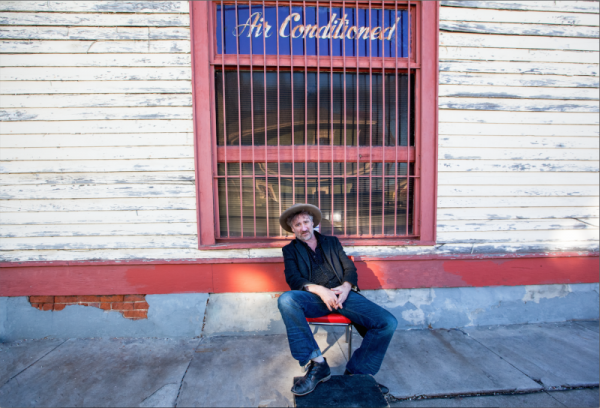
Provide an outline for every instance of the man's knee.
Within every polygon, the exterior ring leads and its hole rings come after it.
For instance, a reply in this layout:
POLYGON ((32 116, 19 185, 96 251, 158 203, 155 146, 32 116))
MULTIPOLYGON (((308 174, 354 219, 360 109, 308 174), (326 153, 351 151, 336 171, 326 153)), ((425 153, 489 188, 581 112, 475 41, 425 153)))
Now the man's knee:
POLYGON ((292 309, 297 307, 298 305, 295 299, 294 298, 293 294, 290 290, 290 292, 284 292, 278 299, 278 307, 281 312, 292 309))
POLYGON ((390 313, 388 313, 384 321, 385 322, 385 326, 384 327, 387 331, 394 332, 398 326, 398 322, 396 318, 390 313))

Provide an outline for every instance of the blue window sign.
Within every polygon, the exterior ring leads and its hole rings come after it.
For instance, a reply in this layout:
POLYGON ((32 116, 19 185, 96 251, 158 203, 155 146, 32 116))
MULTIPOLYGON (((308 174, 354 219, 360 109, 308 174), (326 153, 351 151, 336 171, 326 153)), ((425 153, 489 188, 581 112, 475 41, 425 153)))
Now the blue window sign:
POLYGON ((407 10, 379 9, 351 8, 332 7, 306 7, 306 14, 301 6, 277 6, 247 5, 237 5, 237 20, 235 5, 219 5, 217 7, 216 25, 217 47, 218 54, 237 54, 246 55, 277 55, 279 50, 279 55, 314 56, 344 56, 344 48, 346 57, 393 57, 407 58, 409 53, 409 18, 407 10))

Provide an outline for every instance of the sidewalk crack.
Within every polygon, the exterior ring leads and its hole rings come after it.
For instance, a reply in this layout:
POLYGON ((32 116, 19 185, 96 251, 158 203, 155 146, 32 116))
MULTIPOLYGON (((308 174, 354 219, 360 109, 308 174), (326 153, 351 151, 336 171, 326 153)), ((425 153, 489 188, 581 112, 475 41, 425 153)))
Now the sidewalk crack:
POLYGON ((142 404, 157 393, 158 392, 164 388, 165 386, 170 385, 177 385, 177 383, 167 383, 163 385, 156 390, 150 395, 142 400, 142 404))
MULTIPOLYGON (((182 389, 184 379, 186 375, 193 360, 195 353, 192 353, 192 355, 184 373, 179 382, 179 387, 177 395, 175 400, 175 404, 174 406, 175 408, 178 406, 180 394, 182 389)), ((194 352, 197 350, 198 346, 202 343, 205 338, 203 336, 194 348, 194 352)))
POLYGON ((0 385, 0 388, 4 387, 7 384, 18 376, 29 368, 52 352, 69 340, 70 339, 66 339, 51 350, 30 364, 18 373, 13 376, 4 383, 0 385))
POLYGON ((566 407, 568 406, 559 401, 552 395, 546 390, 544 390, 544 394, 545 393, 561 405, 565 407, 566 407))
POLYGON ((533 381, 541 385, 543 390, 547 390, 547 388, 540 379, 536 379, 532 377, 514 365, 494 351, 461 329, 457 328, 458 331, 462 332, 462 333, 478 343, 479 344, 508 364, 524 375, 529 378, 533 381))

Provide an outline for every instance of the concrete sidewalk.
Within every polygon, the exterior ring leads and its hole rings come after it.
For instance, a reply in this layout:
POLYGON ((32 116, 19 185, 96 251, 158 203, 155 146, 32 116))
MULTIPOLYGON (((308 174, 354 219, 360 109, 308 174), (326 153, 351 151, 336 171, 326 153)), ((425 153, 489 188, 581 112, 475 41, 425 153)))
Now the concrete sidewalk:
MULTIPOLYGON (((302 368, 291 358, 285 334, 264 336, 230 336, 199 338, 183 340, 150 338, 41 340, 0 344, 0 406, 291 406, 293 400, 290 391, 292 378, 303 374, 302 368)), ((382 367, 375 379, 391 388, 391 406, 598 406, 599 360, 599 321, 477 327, 465 329, 397 331, 382 367)), ((336 331, 315 335, 335 375, 342 374, 347 360, 347 345, 336 331)), ((359 347, 361 338, 355 335, 352 346, 359 347)))

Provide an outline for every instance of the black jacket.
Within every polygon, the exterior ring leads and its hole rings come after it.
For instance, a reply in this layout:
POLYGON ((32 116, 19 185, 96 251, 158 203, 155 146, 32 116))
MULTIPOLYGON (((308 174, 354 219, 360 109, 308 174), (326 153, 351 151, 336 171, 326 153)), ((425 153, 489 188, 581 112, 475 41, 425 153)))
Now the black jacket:
MULTIPOLYGON (((305 285, 310 284, 311 274, 311 264, 307 250, 302 243, 295 239, 282 248, 284 260, 286 281, 292 290, 302 290, 305 285)), ((322 235, 315 231, 315 233, 321 241, 321 245, 325 258, 337 276, 341 284, 346 281, 350 283, 353 287, 357 286, 357 277, 356 268, 354 264, 345 253, 341 244, 337 237, 322 235)))

